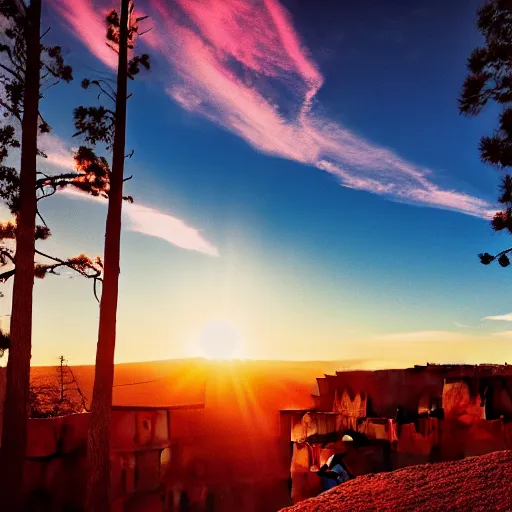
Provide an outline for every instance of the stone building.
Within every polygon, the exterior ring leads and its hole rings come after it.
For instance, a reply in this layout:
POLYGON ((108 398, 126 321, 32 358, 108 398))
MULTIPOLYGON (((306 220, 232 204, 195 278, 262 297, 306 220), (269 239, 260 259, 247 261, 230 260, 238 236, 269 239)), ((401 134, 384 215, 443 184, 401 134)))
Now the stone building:
POLYGON ((401 370, 359 371, 344 371, 318 378, 318 394, 314 396, 315 407, 310 410, 281 410, 281 434, 284 442, 290 446, 290 468, 292 483, 292 500, 296 502, 319 493, 319 481, 313 472, 324 463, 332 453, 347 453, 345 460, 354 475, 387 471, 421 463, 451 460, 512 448, 512 367, 507 365, 427 365, 401 370), (350 434, 354 441, 349 444, 340 441, 344 434, 350 434))

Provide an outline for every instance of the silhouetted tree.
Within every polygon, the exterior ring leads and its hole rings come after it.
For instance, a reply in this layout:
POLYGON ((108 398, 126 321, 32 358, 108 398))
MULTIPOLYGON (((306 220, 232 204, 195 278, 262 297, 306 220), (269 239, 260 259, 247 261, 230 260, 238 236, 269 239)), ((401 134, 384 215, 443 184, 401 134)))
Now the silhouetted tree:
MULTIPOLYGON (((512 2, 508 0, 489 0, 478 9, 477 25, 485 40, 485 46, 475 49, 468 59, 467 67, 469 72, 463 84, 461 96, 459 100, 459 111, 464 115, 477 116, 490 101, 501 107, 499 118, 498 127, 492 136, 481 137, 479 148, 482 161, 495 166, 502 170, 504 174, 501 187, 501 194, 498 200, 503 206, 503 210, 497 212, 492 221, 492 226, 495 231, 507 230, 512 234, 512 177, 509 172, 512 167, 512 2)), ((486 252, 478 255, 482 264, 489 264, 495 260, 504 268, 511 263, 507 255, 512 249, 512 247, 492 256, 486 252)))
POLYGON ((94 87, 115 103, 114 110, 103 107, 80 107, 74 112, 77 135, 82 135, 89 144, 104 143, 107 149, 112 149, 112 167, 105 235, 104 266, 94 384, 91 406, 91 419, 89 424, 87 456, 87 510, 92 512, 109 511, 110 489, 110 426, 116 333, 116 323, 120 266, 120 241, 125 157, 126 111, 128 95, 127 79, 133 79, 142 67, 149 69, 149 56, 146 54, 129 59, 128 52, 134 48, 136 38, 139 34, 139 22, 146 17, 137 18, 134 12, 134 3, 129 0, 121 0, 120 16, 114 9, 106 16, 107 43, 118 55, 117 82, 115 89, 107 80, 84 80, 81 85, 85 88, 94 87))
POLYGON ((59 268, 67 267, 89 277, 99 278, 102 271, 100 259, 93 261, 83 255, 63 260, 35 250, 35 241, 48 238, 50 232, 38 210, 38 201, 52 195, 61 187, 70 186, 96 194, 108 188, 108 175, 96 175, 79 151, 76 157, 77 171, 54 176, 37 171, 37 158, 46 156, 38 147, 38 134, 50 132, 50 128, 39 112, 39 102, 46 90, 62 81, 72 81, 72 69, 64 63, 60 47, 43 45, 44 34, 40 35, 41 13, 41 0, 32 0, 27 4, 20 0, 0 0, 0 16, 4 29, 0 37, 0 111, 9 123, 0 126, 0 197, 9 207, 15 218, 14 222, 0 224, 0 266, 5 269, 0 275, 1 281, 14 278, 10 328, 10 334, 1 337, 0 351, 9 348, 0 458, 0 494, 2 498, 2 509, 15 511, 23 509, 23 472, 29 399, 33 290, 34 276, 41 278, 48 273, 57 273, 59 268), (8 164, 9 150, 20 147, 21 159, 19 170, 8 164), (36 225, 36 215, 40 216, 43 225, 36 225), (35 262, 35 253, 42 261, 35 262))
POLYGON ((87 400, 82 391, 77 381, 73 371, 68 365, 63 355, 59 359, 59 364, 55 369, 55 373, 53 378, 41 377, 31 382, 29 403, 30 405, 30 417, 35 418, 46 418, 79 413, 88 412, 87 400))
MULTIPOLYGON (((37 137, 39 126, 39 115, 41 47, 40 40, 41 0, 32 0, 28 6, 14 1, 2 0, 0 7, 1 14, 13 23, 13 32, 6 32, 6 37, 13 36, 15 44, 12 52, 15 68, 5 72, 13 74, 16 79, 21 78, 22 87, 12 87, 4 83, 7 98, 21 111, 22 134, 19 199, 20 207, 17 219, 16 240, 17 252, 16 265, 18 269, 14 279, 11 325, 11 345, 7 368, 6 397, 4 403, 2 441, 0 452, 0 493, 3 507, 7 510, 17 511, 23 509, 23 470, 25 457, 31 347, 33 286, 34 278, 34 261, 36 218, 36 179, 37 137)), ((0 105, 6 109, 3 95, 0 105)), ((3 53, 10 53, 2 46, 3 53)))

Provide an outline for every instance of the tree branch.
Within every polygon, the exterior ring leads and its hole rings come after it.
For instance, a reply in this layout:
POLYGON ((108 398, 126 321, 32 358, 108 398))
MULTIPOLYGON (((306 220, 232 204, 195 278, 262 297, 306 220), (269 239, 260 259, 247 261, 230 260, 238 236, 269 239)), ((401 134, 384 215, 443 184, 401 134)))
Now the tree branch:
POLYGON ((58 79, 43 89, 42 92, 43 93, 47 91, 51 88, 60 83, 61 79, 60 78, 58 79))
POLYGON ((7 66, 3 65, 5 64, 0 63, 0 68, 9 73, 20 82, 24 81, 23 80, 21 76, 13 70, 7 66))
POLYGON ((2 100, 0 98, 0 105, 13 115, 16 118, 21 122, 21 115, 15 111, 15 110, 2 100))
POLYGON ((15 274, 15 269, 14 269, 1 273, 0 274, 0 282, 5 282, 11 277, 15 274))
POLYGON ((146 34, 152 30, 153 30, 154 27, 152 27, 138 34, 138 37, 141 37, 146 34))
POLYGON ((108 80, 104 79, 99 79, 99 80, 92 81, 95 82, 97 81, 99 84, 99 82, 103 83, 107 86, 108 86, 112 94, 115 96, 116 92, 116 91, 112 85, 110 84, 108 80))
POLYGON ((50 33, 51 27, 48 27, 46 31, 40 36, 40 40, 42 40, 46 35, 46 33, 47 35, 49 31, 50 33))
POLYGON ((496 254, 495 257, 496 258, 497 258, 502 255, 504 255, 508 253, 512 252, 512 247, 510 248, 509 248, 496 254))
POLYGON ((54 188, 51 192, 47 193, 43 193, 41 196, 37 197, 37 201, 39 201, 46 198, 53 196, 57 192, 57 188, 54 188))
POLYGON ((89 274, 85 271, 83 271, 75 266, 72 262, 64 260, 54 256, 51 256, 35 248, 35 253, 43 257, 51 260, 56 262, 56 264, 50 266, 52 270, 60 266, 65 266, 73 270, 83 276, 89 278, 96 279, 100 279, 101 274, 101 270, 95 269, 92 267, 87 267, 91 270, 94 270, 94 274, 89 274))
POLYGON ((0 252, 3 256, 7 257, 13 264, 15 264, 15 260, 11 253, 8 251, 4 249, 3 248, 0 252))
POLYGON ((44 219, 38 209, 36 212, 38 216, 42 222, 45 227, 48 228, 48 226, 44 219))
POLYGON ((97 291, 97 282, 103 282, 103 280, 99 277, 95 278, 92 279, 94 279, 93 284, 93 292, 98 304, 101 302, 98 296, 97 291))
POLYGON ((80 176, 80 174, 76 172, 71 172, 53 176, 49 176, 45 175, 41 172, 46 178, 41 178, 36 181, 36 188, 41 188, 52 184, 55 182, 76 178, 80 176))
POLYGON ((114 96, 103 88, 98 80, 97 80, 90 82, 93 83, 101 90, 102 94, 103 93, 107 96, 115 103, 116 101, 115 96, 114 96))

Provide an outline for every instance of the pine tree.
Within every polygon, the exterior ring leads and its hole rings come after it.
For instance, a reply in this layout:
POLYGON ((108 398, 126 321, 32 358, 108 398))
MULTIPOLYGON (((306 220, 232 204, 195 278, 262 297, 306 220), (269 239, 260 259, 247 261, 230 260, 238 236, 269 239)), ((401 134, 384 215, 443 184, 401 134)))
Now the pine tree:
POLYGON ((115 111, 104 107, 79 107, 75 112, 76 135, 84 136, 87 142, 93 145, 104 143, 107 149, 112 149, 112 167, 105 234, 104 265, 95 371, 95 377, 91 407, 91 418, 89 426, 87 456, 87 510, 91 512, 108 511, 110 507, 110 424, 116 336, 116 325, 120 263, 120 244, 122 201, 132 199, 123 196, 124 166, 127 155, 125 149, 126 127, 126 113, 128 94, 128 79, 134 79, 142 67, 149 70, 149 56, 145 54, 129 59, 128 52, 134 49, 136 38, 139 34, 139 22, 146 17, 137 18, 134 12, 134 3, 129 0, 121 0, 120 16, 115 10, 109 13, 106 19, 107 27, 107 43, 118 55, 117 83, 115 89, 105 80, 85 80, 81 83, 84 88, 95 87, 104 95, 115 103, 115 111))
MULTIPOLYGON (((23 510, 23 471, 25 459, 31 349, 33 287, 34 279, 34 261, 36 218, 36 181, 37 139, 39 123, 40 70, 41 56, 40 32, 41 14, 41 0, 32 0, 28 6, 3 0, 0 6, 3 15, 7 9, 14 14, 13 18, 23 35, 21 39, 26 45, 19 53, 24 50, 25 61, 20 68, 12 71, 23 74, 23 89, 5 87, 7 94, 23 111, 21 115, 22 133, 19 195, 20 207, 16 222, 17 272, 14 279, 11 325, 11 341, 9 358, 7 367, 6 396, 4 403, 2 441, 0 452, 0 492, 3 508, 14 512, 23 510)), ((5 108, 4 102, 0 104, 5 108)))
POLYGON ((38 201, 51 196, 61 187, 72 186, 96 194, 108 192, 108 175, 97 174, 90 161, 84 162, 80 152, 76 154, 77 171, 51 177, 37 170, 37 157, 46 157, 38 148, 38 135, 50 132, 50 127, 39 112, 39 102, 45 91, 63 81, 72 81, 72 69, 64 63, 60 46, 45 46, 43 39, 47 31, 40 36, 41 14, 41 0, 31 0, 27 6, 21 0, 0 0, 0 17, 5 28, 0 43, 0 109, 8 123, 0 126, 0 197, 9 207, 16 220, 0 225, 0 266, 5 268, 0 275, 2 281, 14 277, 10 332, 1 336, 0 350, 9 349, 6 384, 6 397, 3 409, 2 442, 0 452, 0 494, 2 498, 2 509, 16 511, 23 509, 23 473, 29 400, 33 292, 34 277, 43 277, 48 273, 57 273, 59 268, 67 267, 96 280, 100 278, 102 267, 100 259, 93 261, 83 255, 62 260, 36 250, 35 242, 50 237, 50 232, 38 210, 38 201), (20 147, 21 161, 19 169, 7 165, 9 151, 20 147), (44 225, 36 225, 37 214, 44 225), (37 253, 41 261, 34 261, 37 253))
MULTIPOLYGON (((508 0, 489 0, 478 9, 477 26, 485 40, 485 46, 477 48, 473 51, 468 59, 467 66, 469 72, 463 84, 461 96, 459 100, 459 110, 462 114, 475 116, 479 114, 490 101, 501 107, 497 128, 492 136, 482 136, 479 148, 482 162, 498 167, 503 173, 501 192, 498 202, 503 205, 503 209, 495 214, 491 224, 495 231, 507 230, 512 234, 512 177, 510 173, 512 166, 512 2, 508 0)), ((487 265, 496 260, 503 268, 511 265, 508 255, 512 250, 512 247, 494 255, 486 252, 478 255, 482 264, 487 265)))
POLYGON ((43 378, 37 379, 31 383, 30 390, 30 418, 47 418, 86 412, 88 411, 88 402, 81 390, 73 371, 68 365, 66 359, 61 354, 53 379, 43 378))

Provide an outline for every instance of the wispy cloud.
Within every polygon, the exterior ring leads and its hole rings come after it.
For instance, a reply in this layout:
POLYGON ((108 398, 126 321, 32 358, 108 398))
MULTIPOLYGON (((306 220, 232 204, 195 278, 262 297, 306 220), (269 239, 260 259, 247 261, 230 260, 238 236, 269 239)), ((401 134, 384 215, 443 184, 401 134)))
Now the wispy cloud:
MULTIPOLYGON (((149 236, 162 239, 180 248, 199 252, 212 257, 220 256, 218 250, 213 244, 206 240, 198 230, 188 225, 183 221, 164 212, 139 204, 123 203, 123 213, 126 221, 128 221, 127 230, 137 232, 149 236)), ((61 192, 70 197, 98 202, 106 205, 107 201, 103 198, 95 197, 86 194, 72 189, 65 189, 61 192)))
POLYGON ((499 321, 501 321, 512 322, 512 313, 508 313, 503 315, 489 316, 484 317, 482 320, 499 321))
POLYGON ((41 162, 46 162, 55 166, 61 167, 67 170, 71 170, 75 168, 75 163, 72 150, 61 138, 52 133, 40 135, 39 140, 40 146, 47 156, 48 157, 41 162))
POLYGON ((374 338, 375 341, 380 341, 397 343, 404 342, 408 343, 435 342, 452 342, 465 341, 472 338, 472 336, 464 333, 439 330, 425 330, 421 331, 401 332, 381 335, 374 338))
POLYGON ((198 230, 189 226, 183 221, 168 214, 159 211, 149 207, 137 204, 125 204, 124 208, 131 223, 127 229, 150 236, 160 238, 178 247, 203 253, 210 256, 219 256, 218 249, 204 238, 198 230))
MULTIPOLYGON (((169 214, 150 207, 135 203, 123 203, 123 214, 128 222, 127 229, 135 232, 162 239, 180 248, 195 251, 211 256, 218 256, 219 252, 215 245, 206 240, 198 230, 188 225, 183 221, 169 214)), ((71 151, 63 140, 54 135, 44 137, 44 147, 50 163, 68 170, 74 168, 74 162, 71 151)), ((66 196, 78 199, 95 201, 106 205, 106 200, 99 197, 94 197, 70 188, 62 190, 66 196)))
POLYGON ((106 30, 106 26, 105 17, 112 5, 100 8, 91 1, 87 0, 51 0, 49 2, 66 23, 67 27, 80 39, 85 42, 90 51, 101 61, 110 68, 116 68, 117 56, 107 45, 105 40, 106 30))
POLYGON ((431 179, 432 173, 401 158, 392 151, 371 144, 342 126, 315 112, 313 101, 324 79, 296 33, 289 15, 277 1, 245 2, 241 0, 206 1, 178 0, 172 9, 165 0, 151 0, 151 5, 156 12, 157 30, 148 42, 164 55, 170 67, 167 92, 185 108, 198 112, 243 138, 260 151, 308 164, 335 175, 343 186, 371 192, 397 200, 454 210, 486 218, 492 215, 492 206, 482 199, 437 186, 431 179))
POLYGON ((506 330, 508 331, 503 331, 494 333, 491 335, 496 336, 510 338, 512 339, 512 330, 506 330))
MULTIPOLYGON (((392 200, 456 211, 484 218, 492 217, 494 207, 484 200, 459 191, 442 188, 434 183, 432 171, 406 161, 391 150, 377 146, 317 112, 316 95, 323 83, 323 76, 294 29, 290 15, 276 0, 263 0, 252 2, 241 0, 174 0, 149 0, 154 29, 140 40, 153 47, 153 54, 161 54, 168 66, 164 79, 167 93, 186 109, 202 115, 245 140, 259 151, 310 165, 335 176, 343 186, 384 196, 392 200)), ((76 35, 105 63, 110 63, 105 54, 103 31, 90 29, 92 13, 101 12, 92 9, 90 0, 52 0, 76 35)))

